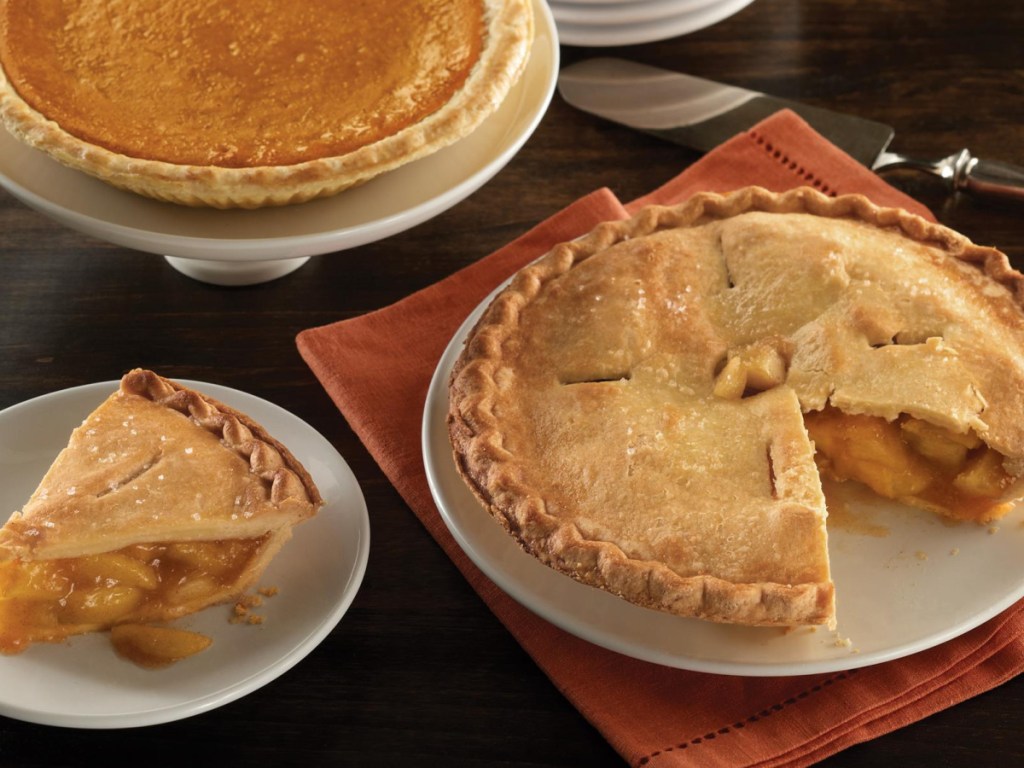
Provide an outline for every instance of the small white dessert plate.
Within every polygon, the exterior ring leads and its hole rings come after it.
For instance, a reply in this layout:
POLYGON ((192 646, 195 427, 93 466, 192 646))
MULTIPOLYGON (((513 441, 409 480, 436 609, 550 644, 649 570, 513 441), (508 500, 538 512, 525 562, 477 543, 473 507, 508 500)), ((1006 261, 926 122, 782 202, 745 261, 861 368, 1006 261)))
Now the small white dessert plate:
MULTIPOLYGON (((116 656, 106 633, 85 634, 60 644, 35 644, 19 655, 0 656, 0 715, 41 724, 92 729, 136 727, 182 719, 227 704, 276 679, 312 652, 342 619, 361 585, 368 559, 370 533, 368 515, 362 492, 348 465, 327 440, 306 423, 276 405, 246 393, 213 384, 182 381, 253 417, 291 449, 312 475, 327 503, 315 517, 295 528, 294 535, 265 572, 259 583, 279 588, 279 595, 266 598, 257 612, 265 619, 261 625, 231 623, 231 606, 216 606, 174 623, 213 638, 208 650, 162 670, 146 670, 116 656)), ((9 511, 21 508, 76 426, 119 385, 116 381, 79 386, 35 398, 0 411, 0 508, 9 511)))

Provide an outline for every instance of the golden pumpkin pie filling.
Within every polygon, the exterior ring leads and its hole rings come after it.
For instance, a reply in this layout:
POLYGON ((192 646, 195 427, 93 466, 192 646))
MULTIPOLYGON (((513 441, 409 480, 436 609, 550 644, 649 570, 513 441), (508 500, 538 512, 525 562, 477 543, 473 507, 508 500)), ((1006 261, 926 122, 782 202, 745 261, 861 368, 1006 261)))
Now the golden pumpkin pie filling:
POLYGON ((293 527, 315 514, 323 502, 311 476, 289 450, 250 417, 203 394, 143 369, 126 373, 117 389, 76 428, 27 503, 0 528, 0 653, 19 653, 35 642, 59 642, 73 635, 120 627, 112 637, 120 653, 149 666, 158 666, 204 649, 210 639, 183 630, 150 625, 167 622, 220 603, 240 599, 291 536, 293 527))
POLYGON ((526 0, 380 0, 372 3, 302 2, 252 0, 211 3, 194 0, 130 0, 114 4, 100 0, 70 3, 59 0, 1 0, 0 5, 0 115, 13 134, 67 164, 132 191, 185 204, 250 207, 295 202, 335 192, 434 151, 466 135, 499 106, 524 69, 533 35, 532 5, 526 0))
POLYGON ((603 224, 581 239, 560 245, 516 275, 488 306, 470 333, 451 373, 448 423, 456 468, 483 506, 529 554, 568 576, 647 608, 722 622, 784 626, 835 623, 835 592, 830 573, 822 476, 861 482, 881 496, 960 520, 987 522, 1005 514, 1024 493, 1024 282, 1003 254, 902 210, 877 207, 861 196, 828 197, 808 188, 780 194, 749 187, 727 195, 701 194, 676 207, 649 207, 627 221, 603 224))

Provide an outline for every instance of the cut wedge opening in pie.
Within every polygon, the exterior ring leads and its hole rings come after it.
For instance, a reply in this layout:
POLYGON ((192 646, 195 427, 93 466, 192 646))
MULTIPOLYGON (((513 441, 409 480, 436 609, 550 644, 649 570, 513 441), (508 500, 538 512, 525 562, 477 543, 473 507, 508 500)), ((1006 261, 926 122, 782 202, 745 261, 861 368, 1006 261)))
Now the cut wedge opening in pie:
POLYGON ((1016 479, 1006 470, 1006 458, 983 443, 975 433, 958 434, 921 420, 905 416, 893 421, 861 414, 845 414, 832 408, 807 414, 805 420, 821 468, 835 479, 859 481, 881 496, 935 511, 951 518, 986 523, 1002 517, 1013 506, 1003 499, 1016 479))
POLYGON ((256 581, 292 533, 292 527, 314 515, 323 502, 310 475, 290 452, 253 419, 207 396, 143 369, 125 374, 118 389, 77 428, 22 510, 13 514, 0 531, 0 653, 19 653, 35 642, 60 642, 74 635, 120 627, 117 643, 155 667, 201 650, 209 644, 176 630, 154 626, 239 597, 256 581))
POLYGON ((604 224, 576 241, 561 245, 520 272, 492 302, 468 337, 450 377, 449 429, 457 469, 484 506, 528 552, 558 571, 645 607, 723 622, 783 626, 835 623, 835 592, 830 573, 822 477, 864 484, 880 496, 963 521, 985 523, 1003 516, 1024 493, 1024 281, 1004 255, 906 211, 875 206, 862 196, 827 197, 809 188, 779 194, 751 187, 726 195, 700 194, 680 206, 647 208, 629 221, 604 224))

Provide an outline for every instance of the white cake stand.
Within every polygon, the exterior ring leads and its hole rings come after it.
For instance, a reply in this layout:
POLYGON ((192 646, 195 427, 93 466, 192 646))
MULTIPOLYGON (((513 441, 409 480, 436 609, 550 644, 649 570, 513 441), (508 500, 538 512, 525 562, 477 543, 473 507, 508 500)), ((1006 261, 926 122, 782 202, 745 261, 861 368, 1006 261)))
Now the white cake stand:
POLYGON ((195 209, 156 201, 117 189, 56 162, 0 130, 0 184, 22 202, 73 229, 120 246, 164 256, 173 268, 196 280, 219 285, 245 285, 270 281, 293 272, 314 256, 342 251, 394 235, 434 217, 478 190, 511 160, 539 124, 553 95, 559 63, 558 39, 553 19, 544 2, 535 0, 536 37, 526 70, 499 110, 467 137, 441 151, 330 198, 292 206, 254 210, 195 209))

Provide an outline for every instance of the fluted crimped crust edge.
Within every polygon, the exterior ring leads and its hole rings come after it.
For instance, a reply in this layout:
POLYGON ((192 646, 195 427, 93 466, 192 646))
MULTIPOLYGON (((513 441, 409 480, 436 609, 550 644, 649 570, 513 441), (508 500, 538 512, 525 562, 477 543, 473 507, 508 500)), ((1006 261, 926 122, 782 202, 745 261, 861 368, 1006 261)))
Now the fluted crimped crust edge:
POLYGON ((278 507, 292 500, 309 505, 308 517, 324 502, 312 477, 301 463, 290 451, 250 417, 212 398, 145 369, 134 369, 123 376, 120 385, 120 394, 140 396, 160 405, 178 411, 220 438, 223 444, 235 452, 249 464, 250 472, 268 486, 270 503, 278 507))
POLYGON ((865 195, 827 196, 807 186, 778 194, 759 187, 747 187, 728 194, 699 193, 677 206, 647 206, 630 219, 600 224, 580 239, 559 245, 515 275, 509 285, 493 300, 470 333, 450 376, 448 426, 456 468, 478 500, 526 551, 553 568, 580 581, 618 595, 640 605, 675 614, 725 622, 761 625, 833 624, 834 620, 834 589, 831 582, 790 585, 771 583, 734 584, 709 576, 682 577, 660 562, 633 560, 614 544, 585 539, 576 526, 546 513, 544 500, 520 480, 522 473, 515 457, 503 448, 501 426, 492 409, 497 386, 493 375, 502 355, 502 345, 516 330, 520 311, 532 301, 546 283, 568 272, 577 264, 619 242, 669 229, 692 227, 747 212, 806 213, 833 218, 851 218, 883 228, 895 228, 913 240, 937 247, 957 258, 974 265, 1009 289, 1018 304, 1024 305, 1024 277, 1012 268, 1005 254, 993 248, 978 246, 957 232, 901 209, 874 205, 865 195))
POLYGON ((468 135, 499 107, 526 67, 534 36, 533 8, 530 0, 484 0, 487 17, 487 44, 462 88, 439 111, 391 136, 343 155, 318 159, 292 165, 239 168, 177 164, 129 157, 82 140, 28 105, 15 90, 0 64, 0 120, 17 139, 42 151, 64 165, 94 176, 113 186, 151 198, 192 207, 235 208, 251 209, 295 204, 340 193, 369 179, 435 152, 468 135))

